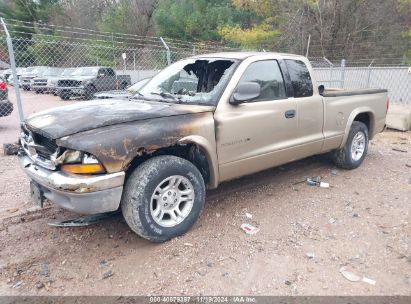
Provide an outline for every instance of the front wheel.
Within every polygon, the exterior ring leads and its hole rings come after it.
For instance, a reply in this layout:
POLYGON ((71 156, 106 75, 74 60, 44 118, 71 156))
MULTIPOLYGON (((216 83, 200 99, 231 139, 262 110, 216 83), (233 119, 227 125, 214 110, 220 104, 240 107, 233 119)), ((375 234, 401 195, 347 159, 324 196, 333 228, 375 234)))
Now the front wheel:
POLYGON ((181 235, 188 231, 198 218, 204 205, 205 197, 205 185, 201 174, 197 168, 190 162, 184 159, 173 156, 159 156, 148 160, 135 169, 127 180, 122 198, 121 207, 124 218, 131 229, 142 237, 155 242, 162 242, 181 235))
POLYGON ((90 100, 94 98, 94 94, 98 91, 96 89, 93 85, 89 85, 91 86, 86 87, 85 98, 86 100, 90 100))
POLYGON ((355 120, 352 124, 345 146, 341 149, 336 150, 332 152, 332 158, 334 162, 338 167, 346 169, 354 169, 360 166, 364 159, 367 153, 369 140, 368 130, 367 126, 363 123, 355 120))

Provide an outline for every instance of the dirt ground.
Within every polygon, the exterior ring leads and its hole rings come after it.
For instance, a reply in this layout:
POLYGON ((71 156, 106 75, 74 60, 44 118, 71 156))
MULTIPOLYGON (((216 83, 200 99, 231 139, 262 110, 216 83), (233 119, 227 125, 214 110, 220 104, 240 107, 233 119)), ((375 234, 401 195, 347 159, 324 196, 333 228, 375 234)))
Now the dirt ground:
MULTIPOLYGON (((118 217, 93 226, 78 228, 54 228, 47 225, 51 221, 74 218, 76 215, 49 204, 42 210, 33 207, 28 190, 28 182, 13 156, 0 156, 0 295, 266 295, 411 295, 411 237, 410 233, 411 177, 411 132, 386 131, 375 138, 370 145, 369 154, 360 168, 350 171, 336 169, 325 157, 312 157, 224 184, 217 190, 209 192, 205 208, 198 222, 186 235, 162 244, 151 244, 131 232, 122 218, 118 217), (364 282, 351 282, 340 273, 342 267, 358 276, 375 280, 375 285, 364 282), (308 177, 320 177, 331 185, 329 189, 309 186, 302 182, 308 177), (242 223, 249 223, 261 229, 256 235, 247 235, 239 228, 242 223), (394 147, 407 152, 393 151, 394 147)), ((26 114, 64 104, 57 97, 24 93, 26 114)), ((18 134, 17 111, 9 118, 0 118, 0 143, 14 141, 18 134)))

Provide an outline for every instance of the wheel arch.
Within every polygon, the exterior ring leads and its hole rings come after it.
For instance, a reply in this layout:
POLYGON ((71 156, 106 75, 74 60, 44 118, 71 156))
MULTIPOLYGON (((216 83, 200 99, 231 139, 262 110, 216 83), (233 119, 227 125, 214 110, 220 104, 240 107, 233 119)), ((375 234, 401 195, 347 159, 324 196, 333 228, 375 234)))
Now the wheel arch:
POLYGON ((187 160, 194 164, 200 172, 204 179, 204 181, 208 188, 212 189, 217 187, 218 183, 218 176, 217 157, 210 143, 205 138, 194 135, 185 137, 179 140, 176 145, 160 148, 149 154, 139 155, 132 160, 127 169, 128 174, 127 175, 145 161, 153 157, 161 155, 173 155, 187 160))
POLYGON ((373 110, 371 108, 367 107, 360 107, 362 108, 355 109, 350 115, 347 120, 347 122, 343 139, 341 144, 339 148, 343 148, 347 141, 352 124, 355 121, 359 121, 363 123, 367 126, 368 130, 369 137, 370 141, 372 139, 374 135, 375 125, 375 114, 373 110))

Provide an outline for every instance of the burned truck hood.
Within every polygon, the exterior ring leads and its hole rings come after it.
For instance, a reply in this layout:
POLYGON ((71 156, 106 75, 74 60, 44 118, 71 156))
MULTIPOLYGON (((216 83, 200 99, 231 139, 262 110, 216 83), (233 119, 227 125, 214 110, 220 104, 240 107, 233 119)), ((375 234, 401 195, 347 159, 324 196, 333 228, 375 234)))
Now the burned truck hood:
POLYGON ((102 100, 100 99, 87 102, 64 106, 37 113, 26 120, 26 126, 30 129, 47 137, 53 139, 57 139, 66 136, 106 126, 120 124, 135 121, 153 119, 163 117, 214 111, 215 107, 211 106, 206 106, 183 104, 176 104, 163 102, 117 99, 102 100))

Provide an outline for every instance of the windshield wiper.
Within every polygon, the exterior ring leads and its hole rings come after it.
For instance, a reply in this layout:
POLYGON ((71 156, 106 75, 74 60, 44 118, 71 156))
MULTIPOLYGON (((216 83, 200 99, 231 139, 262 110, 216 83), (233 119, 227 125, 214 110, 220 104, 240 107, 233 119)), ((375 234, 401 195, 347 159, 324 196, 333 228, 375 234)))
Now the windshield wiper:
POLYGON ((170 93, 164 92, 150 92, 150 94, 156 95, 160 96, 164 98, 170 98, 179 103, 181 103, 181 99, 177 97, 170 93))

